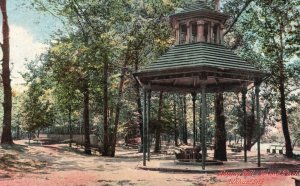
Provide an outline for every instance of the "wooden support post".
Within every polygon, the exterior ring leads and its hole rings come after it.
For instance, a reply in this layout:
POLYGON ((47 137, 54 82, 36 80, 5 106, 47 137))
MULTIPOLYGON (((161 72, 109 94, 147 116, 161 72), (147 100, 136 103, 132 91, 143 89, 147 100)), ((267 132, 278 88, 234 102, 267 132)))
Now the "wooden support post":
POLYGON ((261 165, 261 161, 260 146, 260 136, 261 132, 260 127, 260 108, 259 97, 260 87, 260 83, 255 82, 255 88, 256 104, 256 116, 257 128, 257 132, 259 136, 257 143, 257 152, 258 160, 257 164, 258 162, 258 167, 262 166, 261 165))
POLYGON ((201 135, 202 151, 202 169, 205 170, 206 153, 206 137, 205 133, 206 117, 206 94, 205 85, 202 86, 201 99, 201 110, 202 112, 201 117, 202 121, 201 126, 201 135))
POLYGON ((145 89, 143 91, 143 166, 146 166, 146 146, 147 148, 146 141, 146 119, 147 121, 146 116, 147 118, 146 109, 146 101, 147 95, 146 95, 147 93, 145 89))
POLYGON ((244 137, 244 162, 247 162, 247 146, 246 148, 247 144, 247 117, 246 104, 246 100, 247 88, 243 88, 242 93, 242 103, 243 117, 244 137))
POLYGON ((147 122, 146 120, 147 126, 147 160, 150 161, 150 145, 149 130, 150 117, 151 107, 151 103, 150 105, 151 99, 151 91, 148 91, 147 98, 147 103, 148 101, 147 108, 147 122))
POLYGON ((196 118, 195 113, 196 115, 195 109, 196 95, 196 93, 194 92, 190 93, 192 94, 193 110, 193 147, 197 146, 196 145, 196 118))

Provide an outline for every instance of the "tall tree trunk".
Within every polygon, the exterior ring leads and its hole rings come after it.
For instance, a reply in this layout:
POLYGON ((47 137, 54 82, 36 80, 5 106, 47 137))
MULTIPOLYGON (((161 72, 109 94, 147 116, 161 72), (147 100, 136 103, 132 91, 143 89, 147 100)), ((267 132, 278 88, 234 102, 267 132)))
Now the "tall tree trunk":
MULTIPOLYGON (((140 93, 140 87, 137 81, 135 81, 135 90, 136 94, 135 97, 136 95, 136 100, 138 115, 138 120, 139 130, 140 134, 141 142, 142 143, 143 143, 143 124, 142 111, 142 107, 140 93)), ((138 53, 136 51, 135 64, 134 63, 135 72, 137 72, 138 71, 139 63, 138 53)), ((143 144, 142 144, 141 145, 139 149, 140 154, 142 151, 143 144)))
POLYGON ((178 121, 178 133, 180 141, 180 145, 183 141, 183 137, 184 139, 183 135, 184 131, 183 133, 184 129, 183 124, 184 123, 183 120, 184 117, 183 114, 184 116, 183 111, 183 102, 181 96, 176 97, 178 98, 178 106, 176 111, 179 118, 178 121))
POLYGON ((179 102, 180 104, 179 108, 178 112, 179 110, 180 120, 180 136, 183 144, 187 145, 187 129, 186 112, 186 107, 185 94, 184 96, 180 96, 179 98, 179 102))
POLYGON ((106 56, 104 60, 103 75, 103 125, 104 133, 103 148, 102 155, 104 156, 108 156, 109 154, 109 140, 108 121, 108 57, 106 56))
POLYGON ((224 103, 223 93, 216 93, 215 100, 215 118, 216 122, 215 131, 215 144, 214 159, 216 160, 227 161, 226 144, 226 134, 225 123, 224 108, 223 101, 224 103))
POLYGON ((16 137, 19 141, 20 139, 20 121, 18 119, 17 130, 17 137, 16 137))
MULTIPOLYGON (((247 133, 247 144, 246 146, 248 151, 250 151, 252 146, 253 146, 252 143, 254 132, 256 127, 255 114, 255 94, 252 94, 252 98, 251 113, 247 115, 247 129, 246 127, 247 133)), ((257 132, 257 136, 261 136, 258 134, 257 132)), ((255 140, 257 137, 254 138, 254 139, 255 140)))
POLYGON ((89 118, 89 92, 88 81, 85 81, 84 90, 84 109, 83 113, 84 127, 84 134, 85 138, 84 143, 85 151, 84 149, 85 154, 91 154, 90 143, 90 135, 89 118))
MULTIPOLYGON (((282 127, 285 140, 286 154, 287 157, 293 157, 293 153, 292 148, 290 136, 288 126, 288 122, 286 110, 285 95, 285 91, 284 79, 282 76, 283 73, 281 71, 280 74, 281 77, 279 77, 280 81, 279 89, 280 93, 280 105, 281 111, 282 127)), ((283 67, 283 64, 282 65, 283 67)))
POLYGON ((70 105, 68 111, 69 126, 69 132, 70 138, 69 147, 72 147, 73 136, 72 129, 72 119, 71 121, 72 117, 71 119, 72 109, 70 105))
POLYGON ((158 116, 158 121, 155 132, 155 147, 154 152, 159 152, 160 150, 160 141, 161 125, 161 117, 162 113, 163 101, 163 93, 164 92, 160 91, 159 100, 158 116))
POLYGON ((187 106, 186 101, 186 97, 184 94, 183 101, 183 118, 184 132, 183 139, 183 143, 187 145, 188 143, 188 139, 187 141, 188 137, 187 124, 187 106))
POLYGON ((129 54, 127 54, 123 65, 121 70, 120 81, 118 89, 118 95, 116 108, 115 115, 114 125, 113 134, 112 133, 113 137, 110 146, 111 151, 109 155, 112 157, 116 156, 115 155, 115 151, 117 136, 117 131, 119 122, 121 106, 122 104, 123 92, 123 88, 125 80, 125 76, 127 64, 129 60, 129 54))
POLYGON ((177 118, 176 103, 176 99, 174 95, 174 103, 173 107, 174 117, 174 135, 175 145, 177 148, 178 144, 178 135, 177 122, 177 118))
POLYGON ((280 101, 281 115, 282 123, 282 127, 285 140, 286 154, 286 156, 292 158, 293 156, 293 152, 288 126, 288 121, 286 107, 285 99, 286 101, 285 90, 285 79, 286 79, 284 66, 283 62, 284 62, 283 54, 284 54, 283 34, 282 31, 284 30, 284 26, 282 22, 280 25, 281 29, 280 38, 280 43, 281 47, 279 65, 279 81, 280 101))
POLYGON ((9 30, 7 13, 6 6, 6 0, 2 0, 0 1, 0 5, 2 16, 2 28, 3 42, 1 45, 3 55, 2 64, 2 78, 4 93, 4 100, 3 107, 4 111, 3 118, 3 128, 1 140, 1 144, 13 144, 11 129, 11 123, 12 115, 11 117, 12 109, 12 92, 11 88, 10 71, 9 63, 10 57, 9 35, 9 30))

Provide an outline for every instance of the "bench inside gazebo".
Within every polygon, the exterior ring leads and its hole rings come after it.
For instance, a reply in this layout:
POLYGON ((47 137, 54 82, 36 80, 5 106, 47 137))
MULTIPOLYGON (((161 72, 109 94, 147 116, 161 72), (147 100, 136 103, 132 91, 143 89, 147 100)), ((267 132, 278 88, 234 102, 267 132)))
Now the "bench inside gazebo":
MULTIPOLYGON (((144 136, 143 143, 143 165, 146 166, 146 159, 150 160, 149 137, 148 133, 150 112, 150 99, 152 91, 174 92, 181 93, 191 93, 193 102, 194 148, 195 146, 195 103, 197 94, 201 93, 201 130, 202 168, 205 169, 206 161, 206 141, 205 137, 206 119, 206 93, 213 93, 234 92, 241 91, 245 102, 247 87, 252 84, 255 84, 256 102, 256 121, 260 122, 259 109, 259 87, 265 75, 265 73, 257 69, 251 64, 242 59, 227 47, 223 45, 223 26, 228 16, 219 11, 218 3, 214 9, 209 8, 204 1, 198 0, 186 6, 181 12, 170 16, 175 35, 175 46, 171 47, 167 52, 151 64, 133 75, 143 89, 143 109, 144 107, 143 116, 143 131, 144 136)), ((258 166, 260 166, 260 143, 259 139, 257 143, 258 155, 258 166)), ((246 114, 245 103, 243 103, 244 114, 246 114)), ((246 148, 244 151, 246 160, 247 156, 246 148)))

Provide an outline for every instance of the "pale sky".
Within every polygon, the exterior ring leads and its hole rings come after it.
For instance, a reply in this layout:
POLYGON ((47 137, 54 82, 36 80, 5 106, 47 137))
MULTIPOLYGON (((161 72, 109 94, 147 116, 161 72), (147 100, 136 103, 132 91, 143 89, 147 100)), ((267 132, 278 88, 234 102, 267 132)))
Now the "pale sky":
MULTIPOLYGON (((10 48, 12 76, 12 84, 17 84, 23 82, 21 77, 20 72, 25 72, 25 62, 33 60, 47 48, 47 44, 50 39, 52 34, 57 30, 62 27, 61 23, 58 19, 54 17, 49 14, 38 12, 29 6, 31 0, 7 0, 7 6, 8 20, 10 28, 10 48)), ((0 33, 0 39, 2 36, 0 33)))

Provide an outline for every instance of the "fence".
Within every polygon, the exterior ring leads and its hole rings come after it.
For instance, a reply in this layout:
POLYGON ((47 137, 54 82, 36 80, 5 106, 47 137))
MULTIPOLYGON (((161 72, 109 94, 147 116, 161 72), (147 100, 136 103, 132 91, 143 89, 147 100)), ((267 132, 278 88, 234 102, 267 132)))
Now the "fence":
MULTIPOLYGON (((51 140, 63 142, 64 141, 69 141, 70 139, 70 135, 64 134, 47 134, 47 138, 51 139, 51 140)), ((90 134, 90 142, 92 147, 100 147, 101 145, 101 144, 98 139, 96 135, 92 134, 91 136, 90 134)), ((82 145, 84 144, 84 135, 80 134, 82 135, 73 135, 73 137, 72 141, 75 143, 82 145)))

